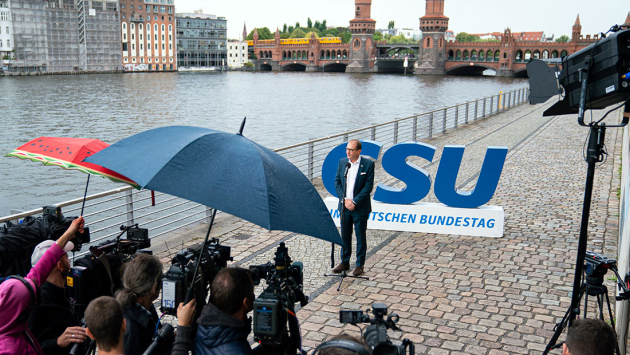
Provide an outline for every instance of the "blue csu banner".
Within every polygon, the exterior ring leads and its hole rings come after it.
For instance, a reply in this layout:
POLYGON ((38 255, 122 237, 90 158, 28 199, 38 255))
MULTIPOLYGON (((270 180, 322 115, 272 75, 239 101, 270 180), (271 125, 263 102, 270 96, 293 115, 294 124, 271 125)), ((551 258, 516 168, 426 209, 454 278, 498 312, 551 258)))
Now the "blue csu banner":
MULTIPOLYGON (((503 235, 504 214, 502 206, 482 206, 491 199, 497 187, 508 150, 507 147, 488 147, 475 187, 470 191, 461 191, 456 188, 457 177, 464 153, 465 146, 444 146, 433 189, 440 204, 417 202, 424 199, 431 189, 432 179, 428 172, 421 168, 406 161, 408 157, 417 156, 432 161, 436 148, 430 145, 418 142, 404 142, 389 148, 382 156, 382 166, 387 173, 406 184, 404 188, 394 188, 381 183, 377 184, 372 205, 373 211, 368 220, 368 228, 375 229, 478 236, 499 237, 503 235)), ((325 159, 322 170, 322 177, 325 188, 335 197, 324 199, 335 222, 339 226, 339 212, 337 208, 338 201, 334 181, 339 159, 344 158, 346 142, 333 149, 325 159)), ((379 142, 362 141, 363 147, 360 155, 378 159, 382 146, 379 142)))

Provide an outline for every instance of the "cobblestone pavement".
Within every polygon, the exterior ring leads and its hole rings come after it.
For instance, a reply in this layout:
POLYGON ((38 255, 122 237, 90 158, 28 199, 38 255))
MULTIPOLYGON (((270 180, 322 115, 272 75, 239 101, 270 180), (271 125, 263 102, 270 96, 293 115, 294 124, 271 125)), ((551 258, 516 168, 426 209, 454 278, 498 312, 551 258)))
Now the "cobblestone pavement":
MULTIPOLYGON (((271 261, 277 243, 284 241, 293 260, 304 262, 305 293, 311 296, 310 303, 299 311, 304 346, 309 349, 330 337, 343 332, 359 336, 357 328, 338 323, 340 309, 367 309, 374 302, 384 302, 399 315, 401 332, 388 331, 395 342, 406 337, 415 343, 417 354, 532 354, 541 352, 552 334, 554 325, 564 314, 570 303, 575 255, 577 249, 587 165, 581 156, 588 129, 579 126, 574 116, 543 117, 542 113, 550 104, 522 105, 497 115, 474 122, 424 142, 438 147, 433 163, 413 161, 435 175, 443 146, 447 144, 467 145, 458 180, 461 189, 470 190, 474 185, 488 145, 509 146, 509 152, 498 188, 490 204, 505 208, 505 229, 503 238, 491 238, 368 230, 367 280, 346 279, 338 292, 338 280, 322 276, 330 270, 330 245, 319 240, 287 232, 272 232, 226 215, 220 217, 211 235, 220 237, 222 243, 231 245, 235 263, 245 267, 271 261)), ((619 130, 608 129, 606 140, 609 153, 608 160, 597 168, 589 230, 589 249, 617 258, 619 172, 621 136, 619 130)), ((168 249, 156 244, 154 248, 167 265, 171 254, 184 246, 200 242, 204 235, 203 226, 185 233, 196 237, 167 241, 168 249)), ((400 183, 386 174, 378 164, 375 181, 394 186, 400 183)), ((614 301, 615 281, 607 280, 610 297, 614 301)), ((423 202, 432 202, 436 199, 431 193, 423 202)), ((325 197, 321 183, 315 184, 325 197)))

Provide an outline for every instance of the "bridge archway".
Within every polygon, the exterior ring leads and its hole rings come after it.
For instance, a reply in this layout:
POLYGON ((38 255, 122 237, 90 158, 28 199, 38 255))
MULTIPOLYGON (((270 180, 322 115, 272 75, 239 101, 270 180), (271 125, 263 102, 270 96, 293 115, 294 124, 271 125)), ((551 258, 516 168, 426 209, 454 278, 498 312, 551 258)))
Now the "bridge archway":
POLYGON ((261 64, 259 69, 261 70, 259 71, 272 71, 272 66, 268 64, 261 64))
POLYGON ((347 63, 325 63, 323 66, 323 71, 326 72, 345 72, 347 65, 347 63))
POLYGON ((484 50, 480 50, 479 53, 478 57, 479 61, 485 61, 485 54, 484 50))
POLYGON ((449 50, 447 58, 449 60, 453 60, 454 58, 454 54, 453 50, 449 50))
POLYGON ((468 63, 455 66, 449 69, 446 74, 451 75, 462 75, 477 76, 481 76, 485 70, 492 70, 496 71, 497 69, 489 65, 481 63, 475 63, 473 66, 468 63))
POLYGON ((562 50, 561 55, 560 53, 560 57, 563 57, 568 55, 567 51, 566 50, 562 50))
POLYGON ((537 50, 535 50, 533 54, 533 58, 536 59, 541 59, 541 56, 539 51, 537 50))
POLYGON ((305 71, 306 69, 306 65, 302 63, 289 63, 291 64, 286 64, 281 67, 281 70, 284 71, 305 71))
POLYGON ((494 61, 499 61, 500 57, 500 51, 498 50, 497 49, 494 53, 494 61))
POLYGON ((558 52, 557 50, 553 50, 551 53, 551 58, 558 58, 558 52))
POLYGON ((528 78, 527 71, 526 67, 519 69, 514 71, 514 76, 517 77, 524 78, 528 78))
POLYGON ((522 50, 518 50, 516 53, 515 58, 515 62, 522 62, 523 60, 523 54, 522 50))

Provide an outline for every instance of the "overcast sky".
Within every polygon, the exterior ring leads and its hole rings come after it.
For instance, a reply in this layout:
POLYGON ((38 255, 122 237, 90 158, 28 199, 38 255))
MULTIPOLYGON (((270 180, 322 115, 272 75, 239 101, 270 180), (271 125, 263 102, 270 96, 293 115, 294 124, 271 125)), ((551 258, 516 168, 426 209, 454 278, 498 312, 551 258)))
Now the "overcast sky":
MULTIPOLYGON (((582 34, 593 34, 608 30, 612 25, 623 23, 630 9, 630 0, 528 0, 524 1, 506 0, 446 0, 445 15, 450 18, 449 28, 456 33, 462 32, 475 33, 502 31, 509 26, 514 32, 529 31, 544 31, 546 35, 571 35, 571 28, 579 12, 582 28, 582 34)), ((353 16, 354 0, 323 0, 309 1, 287 0, 225 0, 221 1, 195 0, 175 0, 176 12, 191 12, 197 9, 203 9, 204 13, 227 17, 228 23, 228 38, 237 39, 243 30, 243 22, 247 25, 248 32, 257 27, 268 27, 273 31, 284 24, 293 25, 298 21, 305 27, 309 16, 313 21, 327 19, 327 26, 340 26, 347 27, 353 16)), ((403 27, 417 29, 419 25, 419 17, 424 16, 425 0, 372 0, 372 18, 377 21, 377 28, 386 28, 389 21, 394 20, 397 28, 403 27)))

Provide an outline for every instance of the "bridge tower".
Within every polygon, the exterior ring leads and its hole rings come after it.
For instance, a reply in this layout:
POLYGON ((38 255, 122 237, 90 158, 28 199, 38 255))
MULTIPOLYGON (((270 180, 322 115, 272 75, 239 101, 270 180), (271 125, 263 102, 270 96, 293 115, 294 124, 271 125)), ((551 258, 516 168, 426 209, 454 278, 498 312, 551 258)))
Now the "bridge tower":
POLYGON ((350 21, 350 30, 352 34, 348 59, 349 64, 346 68, 346 72, 352 73, 367 72, 373 71, 374 65, 373 59, 375 51, 375 45, 372 37, 374 33, 376 20, 371 19, 371 4, 372 0, 355 0, 355 18, 350 21))
POLYGON ((449 18, 444 15, 445 0, 426 0, 426 4, 425 15, 420 18, 420 29, 422 32, 422 41, 419 50, 419 58, 414 74, 445 74, 446 48, 446 44, 445 33, 448 29, 448 24, 449 18))
POLYGON ((579 14, 578 14, 575 22, 572 28, 572 37, 571 41, 575 43, 579 43, 581 32, 582 27, 580 23, 579 14))

